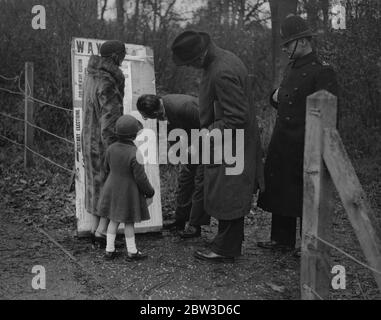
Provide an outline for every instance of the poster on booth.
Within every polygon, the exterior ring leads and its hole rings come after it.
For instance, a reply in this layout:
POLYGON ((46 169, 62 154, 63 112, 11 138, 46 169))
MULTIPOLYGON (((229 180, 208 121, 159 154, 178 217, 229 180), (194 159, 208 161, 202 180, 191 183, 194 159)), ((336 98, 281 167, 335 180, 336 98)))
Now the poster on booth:
MULTIPOLYGON (((73 99, 74 115, 75 162, 76 176, 75 182, 76 196, 76 205, 77 231, 79 235, 87 234, 91 229, 91 215, 85 210, 85 172, 81 144, 81 133, 83 120, 82 107, 83 91, 88 62, 91 55, 99 55, 100 47, 106 40, 102 40, 79 38, 72 38, 71 51, 73 99)), ((127 53, 125 59, 120 67, 125 77, 125 94, 123 103, 124 109, 124 114, 130 114, 134 116, 143 123, 144 127, 156 131, 156 120, 143 120, 136 108, 136 101, 141 94, 156 94, 153 54, 152 50, 148 47, 130 44, 125 44, 127 53)), ((150 181, 155 190, 155 194, 153 202, 149 208, 151 219, 134 225, 137 233, 152 232, 161 230, 162 226, 162 218, 160 188, 159 165, 147 164, 145 170, 150 181)), ((157 143, 157 141, 150 141, 150 143, 157 143)))

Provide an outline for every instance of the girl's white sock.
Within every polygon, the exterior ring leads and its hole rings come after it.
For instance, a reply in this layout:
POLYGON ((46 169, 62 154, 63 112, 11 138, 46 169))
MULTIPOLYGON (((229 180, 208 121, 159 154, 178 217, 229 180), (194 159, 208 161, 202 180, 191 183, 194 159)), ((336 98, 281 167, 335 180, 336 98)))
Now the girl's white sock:
POLYGON ((106 251, 109 252, 114 252, 115 250, 115 244, 116 234, 113 234, 107 233, 107 240, 106 251))
POLYGON ((135 242, 135 236, 128 238, 126 236, 126 242, 127 252, 133 254, 137 253, 136 243, 135 242))

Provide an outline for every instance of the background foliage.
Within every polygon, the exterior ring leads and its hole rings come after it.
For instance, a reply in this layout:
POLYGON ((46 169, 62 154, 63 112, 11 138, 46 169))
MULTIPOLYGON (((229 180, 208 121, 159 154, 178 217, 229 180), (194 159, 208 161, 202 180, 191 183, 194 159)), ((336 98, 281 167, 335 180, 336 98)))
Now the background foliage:
MULTIPOLYGON (((69 108, 72 106, 70 47, 71 38, 75 36, 104 39, 116 38, 125 42, 147 45, 154 49, 157 85, 159 93, 186 93, 196 95, 198 90, 199 73, 188 68, 176 68, 171 61, 170 45, 178 33, 189 28, 208 31, 220 46, 236 53, 247 64, 252 80, 252 91, 259 115, 265 125, 269 107, 267 100, 273 82, 272 45, 269 12, 264 10, 265 0, 231 0, 203 1, 200 6, 189 8, 194 13, 192 18, 184 22, 184 15, 176 9, 176 0, 118 0, 118 13, 116 21, 110 22, 98 17, 96 0, 77 1, 73 0, 40 0, 38 4, 45 5, 47 16, 47 29, 35 31, 31 27, 33 0, 0 0, 0 75, 16 76, 23 70, 25 61, 33 61, 35 65, 35 97, 69 108)), ((381 12, 379 0, 347 0, 347 31, 334 31, 330 29, 325 7, 331 1, 304 0, 298 2, 298 13, 305 15, 319 35, 316 42, 319 54, 337 69, 340 86, 340 131, 351 153, 356 156, 381 154, 381 111, 380 107, 381 69, 381 12)), ((72 137, 72 121, 71 116, 45 106, 36 106, 36 123, 51 131, 72 137)), ((22 117, 23 101, 1 92, 0 109, 22 117)), ((4 134, 21 141, 20 128, 1 119, 0 123, 4 134)), ((11 86, 0 79, 0 86, 15 89, 18 85, 11 86)), ((44 142, 49 137, 43 136, 44 142)))

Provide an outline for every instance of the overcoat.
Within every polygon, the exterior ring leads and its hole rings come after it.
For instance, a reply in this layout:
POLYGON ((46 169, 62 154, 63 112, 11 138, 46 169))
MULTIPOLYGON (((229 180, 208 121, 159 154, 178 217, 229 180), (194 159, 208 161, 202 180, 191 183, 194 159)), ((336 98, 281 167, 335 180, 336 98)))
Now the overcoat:
POLYGON ((168 120, 168 131, 179 128, 184 129, 190 138, 191 129, 200 129, 199 110, 199 105, 198 98, 192 96, 181 94, 169 94, 162 97, 166 115, 168 120))
MULTIPOLYGON (((188 146, 190 146, 191 142, 191 129, 200 129, 199 110, 199 105, 198 98, 193 96, 181 94, 168 94, 163 96, 162 97, 163 103, 168 124, 167 131, 168 129, 168 134, 175 129, 180 129, 184 130, 187 136, 188 146)), ((175 140, 170 142, 171 145, 175 143, 175 140)))
MULTIPOLYGON (((224 129, 233 129, 233 141, 235 141, 234 135, 237 129, 243 129, 244 135, 243 148, 233 144, 233 150, 239 150, 239 156, 243 158, 243 172, 232 175, 227 174, 226 169, 235 165, 226 164, 225 157, 220 165, 216 161, 204 165, 204 206, 207 213, 219 220, 233 220, 246 216, 250 211, 253 194, 256 190, 256 171, 257 159, 259 154, 258 145, 259 134, 254 105, 250 103, 248 71, 242 61, 234 54, 218 47, 212 42, 209 46, 199 90, 200 120, 201 127, 211 130, 216 129, 224 133, 224 129)), ((225 142, 226 135, 222 134, 225 142)))
POLYGON ((154 196, 154 190, 149 181, 144 170, 144 166, 137 161, 136 157, 137 149, 133 141, 127 141, 121 142, 116 142, 108 148, 105 157, 104 168, 107 178, 101 192, 98 211, 100 216, 107 217, 112 221, 122 223, 136 223, 150 219, 146 198, 150 198, 154 196))
POLYGON ((81 137, 82 143, 82 148, 85 170, 85 208, 91 214, 98 215, 97 210, 99 197, 102 186, 102 166, 106 149, 111 144, 116 140, 114 132, 116 120, 122 115, 124 89, 124 76, 119 67, 103 57, 97 56, 91 56, 88 64, 87 73, 84 85, 83 107, 83 125, 81 137))
POLYGON ((258 205, 265 210, 277 215, 296 217, 302 216, 303 198, 303 166, 305 133, 306 101, 307 97, 317 91, 324 89, 337 96, 337 84, 335 72, 332 67, 318 59, 314 51, 307 55, 293 61, 288 64, 278 92, 278 102, 274 101, 271 93, 270 102, 277 110, 277 117, 275 126, 269 146, 268 153, 265 164, 265 192, 259 195, 258 205))

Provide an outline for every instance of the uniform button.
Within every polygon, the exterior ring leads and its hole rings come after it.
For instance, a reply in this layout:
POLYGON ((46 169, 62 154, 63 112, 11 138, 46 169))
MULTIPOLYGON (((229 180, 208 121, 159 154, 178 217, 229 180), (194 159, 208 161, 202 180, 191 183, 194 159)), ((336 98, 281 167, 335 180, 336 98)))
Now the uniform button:
POLYGON ((299 90, 299 88, 294 88, 294 92, 295 91, 299 90))
POLYGON ((290 117, 288 117, 284 118, 288 121, 290 120, 290 117))
POLYGON ((312 62, 312 65, 316 65, 316 62, 312 62))
POLYGON ((291 101, 289 101, 289 105, 292 105, 294 103, 291 101))
POLYGON ((303 78, 304 77, 307 76, 307 73, 302 73, 303 78))

